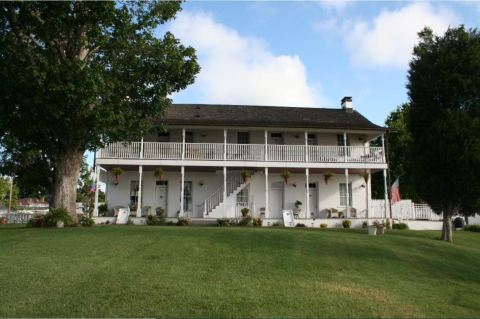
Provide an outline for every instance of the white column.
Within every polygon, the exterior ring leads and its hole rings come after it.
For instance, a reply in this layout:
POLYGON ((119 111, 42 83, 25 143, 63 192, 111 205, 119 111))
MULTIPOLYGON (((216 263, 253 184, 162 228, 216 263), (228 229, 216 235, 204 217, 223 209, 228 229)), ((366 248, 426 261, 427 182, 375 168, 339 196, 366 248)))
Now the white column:
POLYGON ((181 183, 180 206, 180 216, 184 216, 184 180, 185 170, 184 166, 181 166, 181 183))
POLYGON ((141 217, 142 209, 142 183, 143 171, 143 167, 141 164, 139 167, 139 180, 138 189, 137 206, 136 217, 141 217))
MULTIPOLYGON (((344 130, 343 136, 344 148, 344 162, 347 162, 347 134, 344 130)), ((348 189, 347 192, 348 194, 348 189)))
POLYGON ((95 187, 94 204, 93 215, 94 217, 98 217, 98 210, 99 202, 98 204, 99 192, 99 180, 100 170, 98 165, 95 165, 95 187))
POLYGON ((383 163, 386 163, 386 158, 385 145, 385 141, 384 134, 381 135, 382 149, 382 155, 383 163))
POLYGON ((310 218, 310 210, 309 193, 309 168, 307 168, 305 169, 306 181, 306 211, 305 216, 307 219, 310 218))
POLYGON ((266 129, 264 132, 265 148, 265 161, 269 160, 268 159, 268 132, 266 129))
POLYGON ((350 214, 349 210, 350 208, 349 204, 350 200, 349 187, 349 172, 347 168, 345 169, 345 173, 346 191, 346 211, 345 218, 348 218, 350 214))
POLYGON ((388 193, 387 176, 387 170, 385 169, 383 170, 384 182, 384 197, 385 203, 384 218, 387 218, 389 210, 389 202, 388 193))
POLYGON ((309 161, 308 146, 308 133, 309 132, 305 131, 305 162, 308 162, 309 161))
POLYGON ((141 140, 140 149, 140 159, 143 159, 143 152, 144 154, 143 150, 144 146, 144 141, 142 136, 141 140))
POLYGON ((185 128, 182 128, 182 160, 186 159, 185 158, 185 134, 186 136, 185 128))
POLYGON ((371 192, 371 173, 369 169, 368 171, 368 182, 366 186, 367 196, 367 213, 366 215, 367 219, 370 218, 370 210, 371 192))
POLYGON ((226 160, 227 148, 227 129, 224 129, 224 152, 223 156, 224 160, 226 160))
POLYGON ((224 213, 224 217, 226 217, 227 209, 227 168, 225 167, 223 167, 223 186, 224 184, 223 191, 223 195, 224 213))
POLYGON ((265 217, 266 219, 269 215, 269 184, 268 175, 269 171, 267 166, 265 169, 265 217))

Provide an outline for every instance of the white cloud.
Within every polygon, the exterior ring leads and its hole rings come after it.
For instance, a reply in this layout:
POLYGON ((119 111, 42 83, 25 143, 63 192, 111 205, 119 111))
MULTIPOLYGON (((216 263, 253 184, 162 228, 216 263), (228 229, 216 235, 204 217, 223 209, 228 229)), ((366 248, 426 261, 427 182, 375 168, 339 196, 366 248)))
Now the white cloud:
POLYGON ((399 67, 407 67, 410 60, 413 48, 418 40, 417 33, 426 26, 430 27, 435 33, 440 34, 447 30, 448 27, 457 23, 458 19, 454 13, 443 7, 434 7, 429 3, 424 2, 418 3, 419 2, 407 5, 397 10, 385 10, 375 17, 371 23, 364 21, 354 23, 346 35, 346 43, 353 62, 362 66, 399 67))
POLYGON ((269 51, 266 44, 258 38, 242 36, 235 30, 217 22, 211 16, 201 12, 193 13, 183 10, 173 22, 170 29, 185 44, 191 45, 196 49, 202 69, 195 83, 188 90, 195 90, 202 102, 211 103, 277 105, 306 106, 317 106, 327 101, 322 96, 319 86, 308 83, 306 68, 298 55, 276 55, 269 51))

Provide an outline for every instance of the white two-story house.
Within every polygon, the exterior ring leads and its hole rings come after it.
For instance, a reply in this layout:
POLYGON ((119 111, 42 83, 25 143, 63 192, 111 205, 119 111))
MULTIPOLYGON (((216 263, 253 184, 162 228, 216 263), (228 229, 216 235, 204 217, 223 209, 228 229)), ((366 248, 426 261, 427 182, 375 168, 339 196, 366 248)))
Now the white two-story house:
MULTIPOLYGON (((113 216, 116 209, 122 207, 130 210, 131 216, 139 222, 147 215, 163 209, 171 219, 183 214, 192 219, 213 220, 220 218, 235 218, 240 216, 240 210, 245 207, 250 208, 250 216, 263 218, 265 224, 281 220, 283 210, 292 210, 299 221, 303 220, 306 224, 348 219, 363 221, 368 218, 388 217, 388 197, 386 192, 382 211, 371 210, 371 173, 383 171, 386 191, 386 176, 387 164, 385 156, 384 134, 386 129, 374 124, 353 109, 351 97, 344 97, 339 108, 311 108, 233 105, 177 104, 170 107, 161 121, 165 124, 166 132, 152 132, 136 142, 111 144, 97 151, 95 164, 97 180, 106 183, 107 216, 113 216), (371 146, 370 142, 380 138, 381 146, 371 146)), ((98 216, 98 199, 93 216, 98 216)))

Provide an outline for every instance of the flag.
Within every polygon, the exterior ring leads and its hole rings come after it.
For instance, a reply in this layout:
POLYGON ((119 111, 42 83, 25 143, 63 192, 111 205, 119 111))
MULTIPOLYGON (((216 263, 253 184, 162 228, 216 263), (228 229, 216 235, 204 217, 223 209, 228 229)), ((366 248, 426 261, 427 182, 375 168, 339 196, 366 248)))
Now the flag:
POLYGON ((399 178, 397 178, 393 184, 391 188, 391 203, 392 205, 401 200, 399 184, 399 178))
POLYGON ((96 190, 96 177, 94 169, 92 168, 90 172, 90 192, 95 192, 96 190))

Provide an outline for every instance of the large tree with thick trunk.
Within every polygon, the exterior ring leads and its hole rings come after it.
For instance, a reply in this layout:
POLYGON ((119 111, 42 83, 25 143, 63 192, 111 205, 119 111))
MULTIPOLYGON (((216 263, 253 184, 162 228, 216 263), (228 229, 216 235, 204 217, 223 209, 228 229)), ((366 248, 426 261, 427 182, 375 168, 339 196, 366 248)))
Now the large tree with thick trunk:
POLYGON ((199 70, 194 49, 183 45, 168 31, 161 38, 155 37, 159 25, 174 17, 180 9, 180 3, 175 1, 155 2, 72 2, 1 2, 0 10, 0 138, 16 141, 25 148, 48 156, 54 169, 51 205, 55 207, 65 207, 74 215, 77 182, 83 155, 86 150, 93 150, 109 142, 139 139, 153 124, 153 120, 159 118, 171 102, 168 96, 192 83, 199 70))
POLYGON ((443 213, 443 223, 442 240, 453 242, 452 233, 451 217, 456 213, 480 209, 480 34, 475 30, 467 30, 463 26, 447 30, 443 36, 435 36, 429 28, 419 33, 420 43, 414 47, 414 55, 408 75, 408 93, 410 100, 407 116, 407 124, 411 140, 411 151, 408 157, 408 171, 412 178, 416 194, 425 201, 438 213, 443 213))

